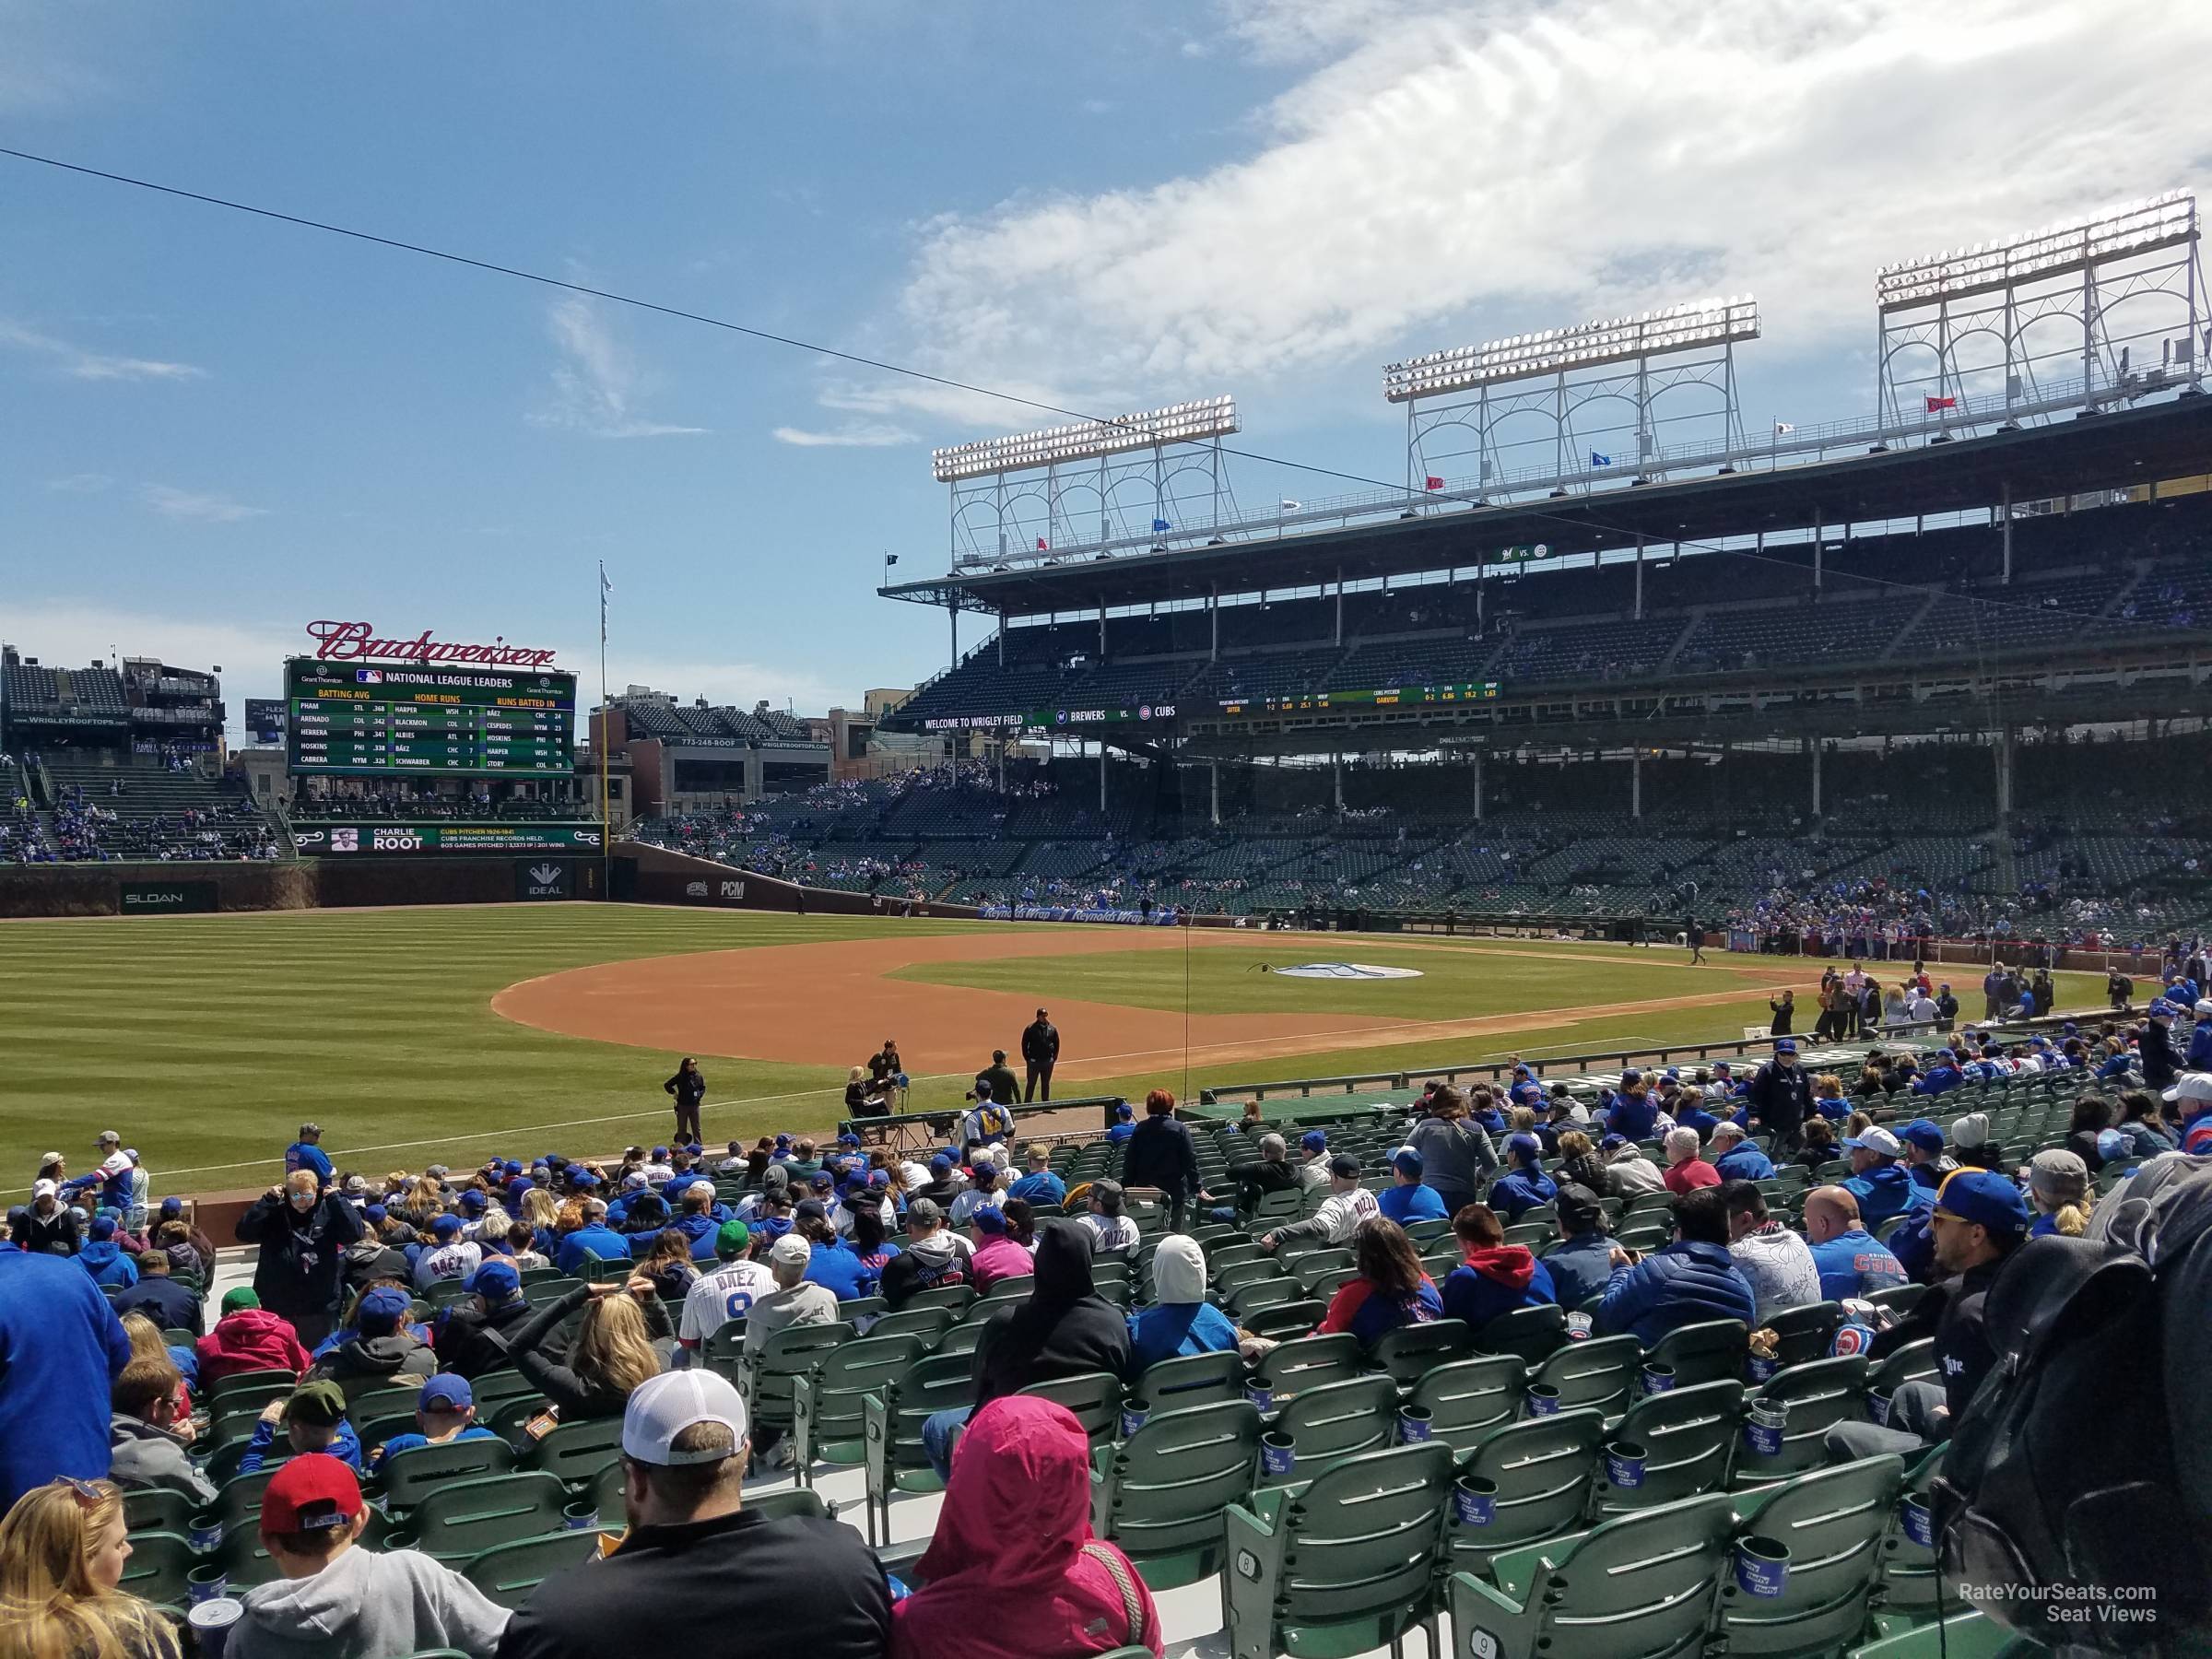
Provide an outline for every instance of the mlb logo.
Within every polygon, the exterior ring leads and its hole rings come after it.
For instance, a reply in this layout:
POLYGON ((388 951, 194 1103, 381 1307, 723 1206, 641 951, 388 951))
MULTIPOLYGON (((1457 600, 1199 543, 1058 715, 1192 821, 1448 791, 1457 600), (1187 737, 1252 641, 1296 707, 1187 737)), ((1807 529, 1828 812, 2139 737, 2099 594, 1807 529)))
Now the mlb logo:
POLYGON ((354 852, 359 850, 360 830, 357 828, 335 828, 330 832, 330 847, 332 852, 354 852))
POLYGON ((370 684, 382 684, 383 677, 381 670, 366 668, 356 670, 356 683, 370 684))

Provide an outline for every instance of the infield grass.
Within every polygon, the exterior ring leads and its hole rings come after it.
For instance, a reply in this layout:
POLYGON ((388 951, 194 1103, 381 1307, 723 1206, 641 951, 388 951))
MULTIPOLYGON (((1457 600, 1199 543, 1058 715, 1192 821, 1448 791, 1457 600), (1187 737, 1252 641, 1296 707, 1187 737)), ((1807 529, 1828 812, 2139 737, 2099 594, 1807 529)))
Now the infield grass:
MULTIPOLYGON (((0 1189, 20 1195, 42 1150, 64 1150, 74 1171, 90 1167, 98 1131, 113 1126, 146 1157, 158 1191, 222 1191, 265 1184, 300 1121, 315 1120, 340 1167, 372 1171, 553 1149, 594 1154, 665 1132, 667 1053, 526 1029, 491 1012, 491 996, 516 981, 596 963, 710 950, 983 928, 1003 935, 1005 924, 563 905, 0 922, 0 1189)), ((1188 1093, 1208 1083, 1419 1068, 1499 1057, 1732 1039, 1767 1018, 1767 986, 1817 978, 1818 964, 1713 954, 1713 968, 1689 969, 1685 951, 1512 941, 1262 940, 1190 950, 1192 1011, 1382 1012, 1416 1022, 1559 1011, 1481 1038, 1408 1034, 1385 1046, 1342 1048, 1317 1035, 1313 1053, 1264 1061, 1166 1066, 1123 1077, 1063 1081, 1061 1094, 1135 1093, 1162 1083, 1188 1093), (1248 969, 1335 958, 1420 968, 1421 981, 1305 982, 1248 969), (1668 1009, 1625 1006, 1688 996, 1703 1005, 1668 1009)), ((1105 954, 914 969, 912 976, 1158 1008, 1182 1009, 1185 952, 1105 954)), ((708 1138, 830 1127, 841 1113, 841 1069, 724 1059, 709 1063, 708 1138)), ((913 1106, 958 1102, 966 1078, 918 1079, 913 1106)), ((2101 977, 2064 975, 2063 1004, 2093 1005, 2101 977)))

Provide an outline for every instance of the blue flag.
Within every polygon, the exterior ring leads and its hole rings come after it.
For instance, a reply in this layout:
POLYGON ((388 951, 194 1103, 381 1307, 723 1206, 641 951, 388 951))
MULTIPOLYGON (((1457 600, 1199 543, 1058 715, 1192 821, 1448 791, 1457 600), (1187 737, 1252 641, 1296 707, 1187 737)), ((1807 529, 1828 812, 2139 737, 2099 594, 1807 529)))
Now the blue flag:
POLYGON ((1594 467, 1609 466, 1613 464, 1612 459, 1609 455, 1592 451, 1590 454, 1591 465, 1594 467))
POLYGON ((1159 533, 1166 532, 1171 528, 1170 522, 1162 518, 1155 518, 1151 524, 1152 532, 1159 533))

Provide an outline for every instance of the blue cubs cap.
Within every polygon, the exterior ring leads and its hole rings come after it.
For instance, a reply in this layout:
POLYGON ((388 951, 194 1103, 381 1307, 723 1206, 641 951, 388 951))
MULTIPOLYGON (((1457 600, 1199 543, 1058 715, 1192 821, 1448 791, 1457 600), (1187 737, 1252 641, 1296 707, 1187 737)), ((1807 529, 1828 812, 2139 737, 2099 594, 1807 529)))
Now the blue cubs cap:
POLYGON ((1619 1134, 1607 1134, 1601 1141, 1601 1149, 1613 1150, 1630 1144, 1626 1136, 1619 1134))
POLYGON ((1635 1068, 1628 1068, 1620 1074, 1620 1084, 1624 1088, 1642 1081, 1642 1074, 1635 1068))
POLYGON ((2026 1234, 2031 1222, 2028 1203, 2017 1184, 2007 1177, 1987 1171, 1966 1168, 1947 1178, 1936 1200, 1936 1209, 1961 1220, 1983 1226, 1994 1235, 2012 1236, 2026 1234))
POLYGON ((172 1195, 163 1199, 160 1207, 160 1215, 163 1219, 173 1219, 181 1218, 182 1213, 182 1201, 180 1197, 172 1195))
POLYGON ((489 1300, 498 1301, 509 1300, 521 1290, 519 1273, 511 1261, 496 1259, 488 1261, 478 1267, 468 1282, 467 1288, 489 1300))
POLYGON ((876 1170, 868 1175, 866 1184, 873 1189, 888 1188, 889 1182, 888 1171, 876 1170))
POLYGON ((1325 1132, 1318 1129, 1306 1131, 1300 1137, 1300 1145, 1302 1149, 1310 1153, 1325 1149, 1328 1144, 1325 1132))
POLYGON ((1128 1102, 1124 1101, 1117 1103, 1114 1112, 1115 1117, 1121 1121, 1131 1121, 1134 1117, 1134 1110, 1128 1102))
POLYGON ((595 1189, 600 1183, 598 1177, 588 1170, 578 1170, 571 1174, 570 1179, 572 1185, 580 1189, 595 1189))
POLYGON ((358 1306, 356 1324, 364 1335, 387 1335, 395 1331, 412 1305, 406 1293, 394 1287, 381 1286, 365 1294, 358 1306))
POLYGON ((437 1240, 445 1241, 456 1237, 462 1230, 463 1224, 459 1217, 449 1213, 438 1216, 432 1224, 432 1233, 437 1240))
POLYGON ((940 1177, 949 1174, 954 1167, 954 1159, 944 1153, 938 1153, 931 1159, 929 1168, 934 1175, 940 1177))
POLYGON ((1540 1140, 1532 1134, 1522 1132, 1510 1135, 1506 1143, 1509 1153, 1534 1159, 1541 1158, 1542 1147, 1540 1140))
POLYGON ((1941 1152, 1945 1144, 1945 1135, 1940 1126, 1929 1120, 1922 1119, 1906 1125, 1897 1132, 1899 1138, 1911 1146, 1933 1154, 1941 1152))
POLYGON ((372 1204, 366 1206, 364 1212, 365 1218, 371 1224, 380 1224, 387 1218, 388 1211, 384 1206, 378 1204, 372 1204))
POLYGON ((472 1188, 462 1193, 460 1201, 463 1207, 474 1213, 481 1213, 488 1206, 488 1198, 481 1190, 472 1188))
POLYGON ((857 1134, 847 1132, 838 1136, 838 1145, 851 1147, 857 1147, 862 1143, 857 1134))
POLYGON ((426 1381, 418 1397, 418 1409, 425 1412, 438 1411, 453 1412, 472 1407, 474 1404, 472 1386, 467 1379, 452 1371, 435 1375, 426 1381))
POLYGON ((1798 1046, 1794 1039, 1783 1038, 1775 1042, 1774 1049, 1777 1053, 1795 1054, 1798 1051, 1798 1046))
POLYGON ((1397 1171, 1418 1179, 1424 1172, 1425 1165, 1423 1158, 1418 1152, 1408 1147, 1398 1149, 1394 1156, 1393 1162, 1397 1171))
POLYGON ((1006 1220, 1002 1211, 993 1206, 982 1206, 974 1210, 970 1217, 971 1225, 980 1231, 992 1234, 1003 1234, 1006 1228, 1006 1220))

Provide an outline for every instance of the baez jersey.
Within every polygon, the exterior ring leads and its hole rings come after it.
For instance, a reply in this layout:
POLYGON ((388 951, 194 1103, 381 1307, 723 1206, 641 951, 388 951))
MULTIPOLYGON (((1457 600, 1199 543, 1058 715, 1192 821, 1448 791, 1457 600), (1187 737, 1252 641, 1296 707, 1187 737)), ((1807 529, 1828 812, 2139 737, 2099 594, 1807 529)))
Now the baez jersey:
POLYGON ((773 1276, 767 1265, 741 1259, 699 1279, 686 1295, 678 1336, 685 1345, 700 1344, 730 1321, 747 1315, 756 1300, 776 1288, 773 1276))

